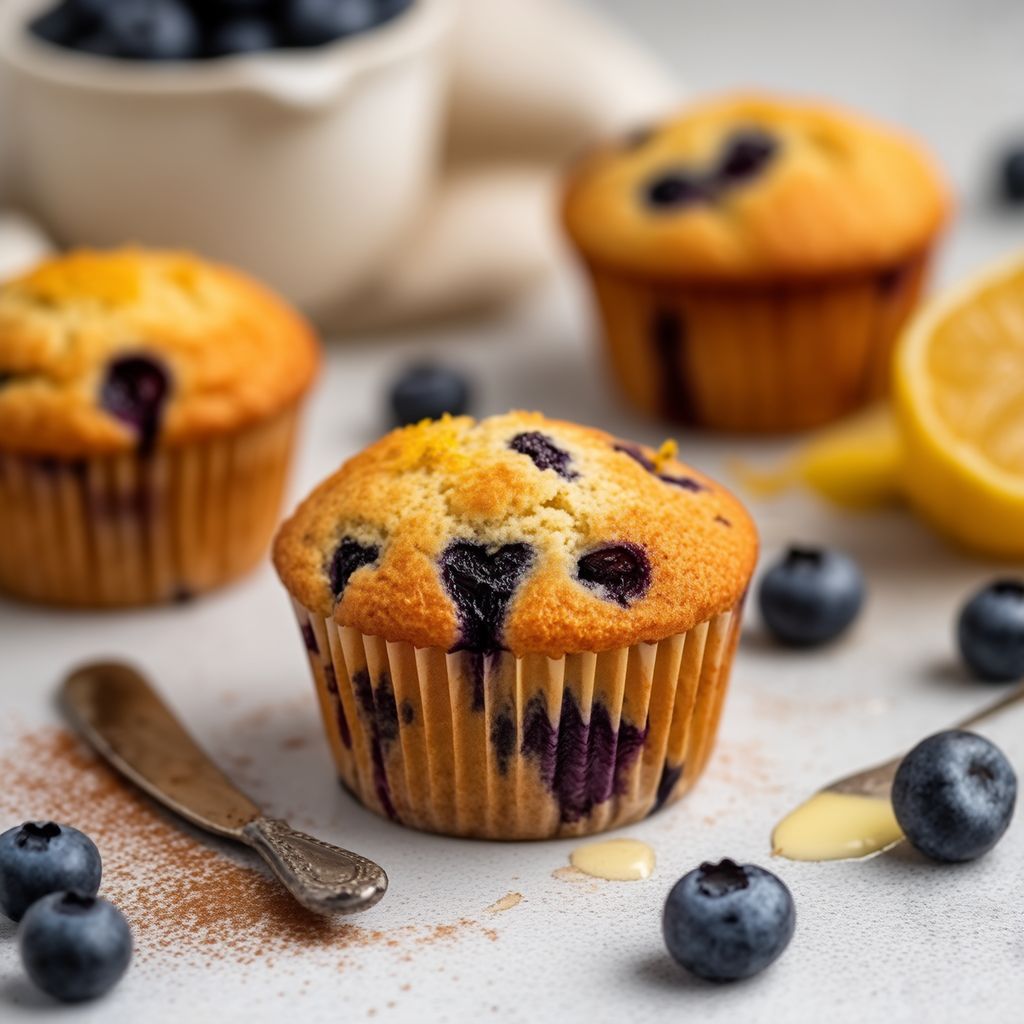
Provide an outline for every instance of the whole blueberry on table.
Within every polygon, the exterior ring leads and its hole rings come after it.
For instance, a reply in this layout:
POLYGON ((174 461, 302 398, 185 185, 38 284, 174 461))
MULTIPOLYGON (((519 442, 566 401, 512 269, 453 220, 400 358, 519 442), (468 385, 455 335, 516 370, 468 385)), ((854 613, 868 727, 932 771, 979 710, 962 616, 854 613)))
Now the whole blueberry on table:
POLYGON ((956 862, 976 859, 992 849, 1005 832, 1013 816, 1017 790, 1016 774, 1002 751, 987 739, 968 731, 950 730, 928 737, 907 754, 896 773, 892 791, 892 804, 897 821, 910 843, 923 854, 937 861, 956 862))
POLYGON ((705 863, 682 878, 669 893, 663 912, 663 935, 668 950, 675 960, 692 973, 710 981, 727 981, 748 978, 766 968, 780 956, 791 940, 795 926, 795 907, 790 891, 777 876, 755 865, 739 865, 725 858, 718 864, 705 863))
POLYGON ((993 582, 976 593, 961 609, 957 626, 957 636, 961 656, 975 676, 982 680, 994 682, 1008 682, 1024 677, 1024 580, 1006 579, 993 582))
POLYGON ((810 547, 791 547, 762 576, 758 598, 763 622, 778 641, 790 646, 817 646, 835 639, 849 627, 860 612, 865 596, 865 585, 862 573, 854 561, 840 551, 810 547))
POLYGON ((1000 167, 999 184, 1000 193, 1003 199, 1014 204, 1024 204, 1024 147, 1019 145, 1005 153, 1000 167))
POLYGON ((288 0, 285 6, 283 21, 287 43, 297 46, 318 46, 370 28, 379 23, 380 17, 376 0, 288 0))
POLYGON ((466 378, 454 370, 439 365, 423 363, 412 366, 402 372, 392 385, 390 393, 390 402, 395 421, 400 425, 412 424, 424 419, 436 419, 444 414, 461 415, 468 410, 470 403, 470 389, 466 378))
POLYGON ((45 897, 30 907, 19 930, 19 947, 23 964, 31 980, 41 989, 54 998, 66 1002, 79 1002, 101 996, 116 984, 126 971, 132 957, 132 937, 128 922, 119 910, 103 898, 61 891, 45 897))
POLYGON ((102 872, 101 858, 95 844, 81 832, 71 827, 50 822, 27 822, 0 835, 0 911, 15 921, 19 921, 32 904, 49 893, 70 889, 92 896, 98 891, 102 872))

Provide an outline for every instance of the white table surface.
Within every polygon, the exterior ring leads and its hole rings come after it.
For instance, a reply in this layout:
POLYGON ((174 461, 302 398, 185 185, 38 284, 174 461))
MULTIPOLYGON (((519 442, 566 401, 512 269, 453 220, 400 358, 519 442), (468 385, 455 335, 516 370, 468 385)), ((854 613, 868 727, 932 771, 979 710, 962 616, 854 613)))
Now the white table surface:
MULTIPOLYGON (((9 924, 0 924, 0 1020, 148 1021, 538 1021, 648 1020, 767 1022, 1017 1022, 1024 1002, 1024 815, 990 856, 963 867, 932 866, 906 850, 863 863, 806 865, 770 860, 768 838, 773 821, 820 782, 898 751, 994 696, 995 690, 968 682, 957 667, 950 634, 963 595, 1001 568, 957 554, 899 510, 867 517, 838 514, 801 495, 752 504, 768 554, 790 539, 843 545, 863 563, 871 587, 867 610, 851 637, 826 652, 795 656, 767 645, 752 614, 741 647, 717 753, 702 784, 680 806, 623 832, 652 844, 659 862, 653 879, 642 883, 571 883, 557 876, 575 842, 502 845, 424 836, 378 820, 339 792, 321 734, 304 658, 283 593, 268 566, 223 593, 188 606, 116 615, 66 614, 0 602, 0 754, 28 730, 57 721, 50 704, 55 683, 71 663, 100 654, 128 657, 149 669, 197 734, 224 764, 251 757, 246 783, 271 811, 294 813, 302 826, 379 860, 392 876, 389 896, 358 923, 396 936, 395 944, 312 947, 267 963, 147 956, 107 1000, 68 1011, 35 994, 21 977, 9 924), (799 910, 793 946, 772 969, 749 983, 722 988, 692 981, 667 958, 660 937, 660 906, 673 881, 702 860, 724 856, 767 864, 790 884, 799 910), (427 944, 404 938, 462 921, 449 940, 427 944), (497 915, 486 908, 512 890, 523 895, 520 905, 497 915), (282 750, 283 731, 310 740, 300 749, 282 750)), ((1024 240, 1024 218, 999 219, 984 207, 982 180, 987 152, 1014 123, 1024 132, 1021 47, 1024 12, 1007 4, 841 4, 811 5, 631 1, 628 14, 698 87, 749 81, 830 93, 914 126, 941 151, 964 198, 964 211, 944 254, 939 275, 946 280, 1024 240)), ((618 407, 594 358, 582 294, 569 276, 515 310, 489 321, 335 348, 313 405, 292 489, 295 497, 380 431, 384 383, 415 349, 461 363, 478 380, 479 412, 533 407, 657 444, 667 433, 618 407)), ((736 454, 767 461, 785 444, 682 437, 683 456, 729 482, 728 460, 736 454)), ((989 732, 1024 770, 1024 711, 995 724, 989 732)))

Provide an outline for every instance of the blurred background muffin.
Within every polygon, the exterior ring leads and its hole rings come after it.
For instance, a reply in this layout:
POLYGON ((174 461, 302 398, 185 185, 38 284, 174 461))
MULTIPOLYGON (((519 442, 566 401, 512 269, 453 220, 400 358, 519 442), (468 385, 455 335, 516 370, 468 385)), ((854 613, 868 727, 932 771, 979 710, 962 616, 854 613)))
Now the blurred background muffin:
POLYGON ((930 160, 915 144, 865 118, 827 106, 750 94, 708 101, 606 144, 579 162, 568 179, 563 208, 565 225, 590 274, 617 380, 635 406, 686 423, 728 430, 771 431, 813 427, 849 413, 887 390, 892 343, 919 296, 932 247, 950 207, 946 188, 930 160))
POLYGON ((128 249, 105 252, 79 251, 54 258, 0 287, 0 587, 12 594, 44 602, 90 606, 130 605, 184 598, 227 582, 253 566, 264 554, 277 517, 302 401, 315 378, 320 354, 311 328, 291 308, 257 283, 232 270, 177 253, 128 249))
POLYGON ((409 826, 451 834, 509 840, 591 833, 636 821, 678 797, 698 779, 712 749, 738 636, 742 604, 758 553, 755 528, 740 503, 717 484, 675 459, 672 444, 657 453, 598 431, 527 412, 482 419, 446 418, 396 430, 350 460, 315 490, 281 529, 275 542, 274 565, 294 601, 336 763, 344 784, 373 810, 409 826))

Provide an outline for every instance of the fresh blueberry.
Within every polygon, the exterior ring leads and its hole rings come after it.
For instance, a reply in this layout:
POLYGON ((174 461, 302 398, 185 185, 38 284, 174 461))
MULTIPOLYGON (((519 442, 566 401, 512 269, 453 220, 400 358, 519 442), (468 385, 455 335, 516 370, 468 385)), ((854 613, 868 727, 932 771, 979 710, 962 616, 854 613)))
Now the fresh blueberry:
POLYGON ((19 947, 23 964, 31 980, 41 989, 54 998, 66 1002, 78 1002, 99 997, 111 989, 125 973, 132 957, 132 937, 128 922, 120 911, 105 899, 72 892, 57 892, 44 897, 30 908, 19 930, 19 947))
POLYGON ((179 0, 118 0, 104 5, 101 19, 100 34, 112 39, 117 57, 152 61, 189 59, 199 55, 201 48, 199 25, 189 8, 179 0))
POLYGON ((705 863, 682 878, 669 893, 663 913, 663 934, 666 945, 673 958, 691 973, 710 981, 729 981, 751 977, 766 968, 780 956, 790 942, 795 926, 795 907, 790 891, 777 876, 755 865, 739 865, 725 858, 718 864, 705 863))
POLYGON ((994 582, 977 592, 963 607, 958 618, 957 634, 961 656, 970 669, 979 679, 992 682, 1008 682, 1024 677, 1024 580, 1007 579, 994 582))
POLYGON ((142 355, 127 355, 114 360, 109 366, 101 388, 100 403, 106 411, 138 432, 140 449, 147 450, 154 444, 160 427, 165 402, 170 389, 169 377, 163 367, 150 357, 142 355))
POLYGON ((760 583, 759 601, 763 622, 778 641, 789 646, 807 647, 824 644, 836 638, 852 624, 861 609, 865 595, 864 577, 854 561, 844 554, 835 550, 791 547, 782 558, 767 570, 760 583))
POLYGON ((509 442, 509 448, 530 458, 539 470, 552 470, 557 474, 567 480, 575 480, 579 474, 570 468, 571 454, 557 446, 551 438, 538 431, 517 433, 509 442))
POLYGON ((501 650, 501 638, 507 608, 522 578, 534 561, 534 549, 526 543, 512 543, 494 548, 468 540, 456 540, 447 546, 440 557, 440 569, 442 581, 458 612, 462 636, 454 649, 481 653, 501 650))
POLYGON ((17 922, 33 903, 49 893, 70 889, 93 896, 99 889, 102 870, 100 855, 94 843, 77 829, 51 822, 27 822, 0 835, 0 911, 17 922))
POLYGON ((1003 158, 1000 170, 999 185, 1002 198, 1012 204, 1019 204, 1024 203, 1024 149, 1018 146, 1007 152, 1003 158))
POLYGON ((976 859, 992 849, 1005 832, 1013 816, 1017 790, 1017 780, 1014 770, 1001 750, 988 740, 971 732, 952 730, 929 736, 907 754, 897 770, 892 789, 892 804, 897 821, 910 843, 923 854, 938 861, 958 862, 976 859))
POLYGON ((731 185, 743 182, 759 174, 773 158, 778 148, 778 142, 773 136, 757 128, 747 128, 735 132, 726 140, 722 155, 713 177, 722 184, 731 185))
POLYGON ((350 537, 344 537, 335 551, 328 568, 328 575, 334 600, 339 600, 347 586, 350 578, 359 568, 375 563, 379 555, 379 548, 375 545, 365 545, 350 537))
POLYGON ((649 560, 643 548, 629 542, 597 548, 578 559, 576 577, 588 589, 593 590, 602 598, 626 607, 646 593, 651 583, 651 570, 649 560))
POLYGON ((377 24, 379 17, 374 0, 290 0, 285 9, 284 24, 287 41, 294 46, 314 46, 326 44, 340 38, 366 30, 377 24))
POLYGON ((274 48, 277 42, 276 34, 271 23, 263 18, 252 16, 240 16, 223 22, 214 28, 209 37, 208 52, 216 56, 224 56, 265 51, 274 48))
POLYGON ((405 370, 393 384, 390 393, 390 402, 395 420, 399 425, 409 425, 425 419, 436 419, 447 413, 454 415, 462 415, 468 410, 470 403, 470 389, 467 380, 454 370, 434 364, 417 364, 405 370))
POLYGON ((687 172, 678 170, 663 173, 648 183, 645 190, 646 199, 649 205, 658 208, 673 209, 708 200, 710 196, 707 186, 697 178, 687 172))

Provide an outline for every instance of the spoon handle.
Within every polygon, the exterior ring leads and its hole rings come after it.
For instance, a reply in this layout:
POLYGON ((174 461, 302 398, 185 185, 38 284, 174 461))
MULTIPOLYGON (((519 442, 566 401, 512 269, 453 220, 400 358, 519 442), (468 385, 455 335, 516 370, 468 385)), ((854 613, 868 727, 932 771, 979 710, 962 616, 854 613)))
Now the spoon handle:
POLYGON ((383 868, 368 859, 293 829, 285 821, 261 816, 242 828, 243 840, 262 857, 280 881, 299 902, 312 911, 323 914, 347 914, 364 910, 378 902, 386 892, 388 880, 383 868))
POLYGON ((1022 681, 1001 698, 983 709, 968 716, 957 723, 953 728, 960 729, 967 729, 1000 713, 1015 704, 1024 700, 1024 681, 1022 681))

